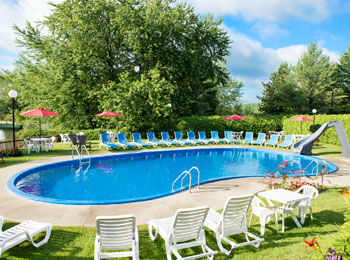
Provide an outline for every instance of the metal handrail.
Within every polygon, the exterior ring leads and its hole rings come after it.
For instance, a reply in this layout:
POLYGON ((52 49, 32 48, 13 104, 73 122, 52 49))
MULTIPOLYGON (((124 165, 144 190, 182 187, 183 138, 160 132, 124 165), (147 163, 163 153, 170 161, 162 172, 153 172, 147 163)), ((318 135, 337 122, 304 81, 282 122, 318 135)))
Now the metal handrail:
POLYGON ((310 165, 311 167, 312 163, 316 163, 316 164, 312 169, 312 173, 313 175, 315 168, 316 170, 316 175, 320 174, 319 173, 319 167, 321 163, 325 164, 326 170, 328 167, 328 165, 326 161, 325 160, 317 161, 319 160, 314 160, 310 162, 305 168, 305 171, 310 165))
POLYGON ((74 148, 75 150, 76 151, 78 156, 79 156, 79 160, 81 160, 81 156, 76 146, 74 145, 72 145, 72 160, 74 160, 74 148))
POLYGON ((181 190, 183 186, 183 181, 186 176, 189 175, 190 180, 189 183, 189 191, 191 194, 191 188, 192 178, 191 171, 195 169, 196 171, 197 169, 198 177, 198 182, 197 187, 199 190, 200 182, 200 172, 198 168, 197 167, 193 167, 188 171, 184 171, 176 178, 172 184, 172 190, 174 193, 174 185, 182 176, 181 183, 181 190))

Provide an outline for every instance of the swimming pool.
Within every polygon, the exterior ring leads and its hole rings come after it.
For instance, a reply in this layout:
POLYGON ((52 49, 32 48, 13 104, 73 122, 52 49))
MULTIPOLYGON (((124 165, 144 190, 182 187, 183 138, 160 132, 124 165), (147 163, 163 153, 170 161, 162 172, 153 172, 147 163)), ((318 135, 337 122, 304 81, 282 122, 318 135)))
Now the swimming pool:
MULTIPOLYGON (((200 169, 200 184, 224 179, 254 177, 263 177, 269 171, 275 172, 276 167, 285 160, 293 161, 293 168, 297 170, 303 169, 313 160, 322 161, 317 158, 295 154, 270 150, 239 148, 204 148, 199 149, 152 151, 112 155, 108 156, 91 158, 91 164, 85 162, 80 169, 78 160, 67 161, 44 165, 23 171, 11 177, 7 184, 8 189, 15 194, 32 200, 50 203, 61 204, 86 205, 112 204, 133 202, 152 199, 172 194, 188 188, 188 178, 185 178, 182 190, 180 181, 176 183, 172 192, 173 181, 184 171, 194 166, 200 169)), ((327 161, 329 171, 333 172, 338 168, 327 161)), ((192 185, 197 185, 197 174, 193 172, 192 185)), ((304 173, 312 176, 312 166, 304 173)))

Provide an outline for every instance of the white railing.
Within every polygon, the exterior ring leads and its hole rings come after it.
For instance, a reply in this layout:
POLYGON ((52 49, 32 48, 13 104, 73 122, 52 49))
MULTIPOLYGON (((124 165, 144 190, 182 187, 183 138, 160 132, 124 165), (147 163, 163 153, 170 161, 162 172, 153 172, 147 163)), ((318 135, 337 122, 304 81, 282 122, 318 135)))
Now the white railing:
POLYGON ((183 187, 183 181, 187 175, 188 177, 189 175, 189 192, 191 193, 192 176, 191 171, 193 170, 197 170, 198 178, 198 182, 197 187, 199 190, 200 182, 200 172, 198 168, 196 167, 192 167, 191 169, 187 171, 183 171, 174 181, 172 184, 172 192, 174 192, 174 186, 177 181, 181 178, 181 190, 183 187))
POLYGON ((83 172, 86 173, 90 166, 91 160, 91 159, 90 155, 85 145, 82 145, 79 154, 79 148, 78 150, 77 146, 72 144, 72 158, 74 161, 74 152, 75 150, 79 158, 79 169, 75 172, 80 172, 82 168, 82 164, 85 162, 82 162, 83 157, 83 153, 84 149, 85 151, 88 156, 88 165, 87 169, 83 172))
POLYGON ((318 161, 320 160, 314 160, 310 162, 305 168, 305 171, 309 166, 310 168, 313 163, 317 164, 312 168, 312 169, 311 173, 313 174, 316 168, 316 175, 320 174, 319 173, 319 168, 321 164, 325 165, 325 169, 327 169, 328 165, 326 161, 324 160, 318 161))

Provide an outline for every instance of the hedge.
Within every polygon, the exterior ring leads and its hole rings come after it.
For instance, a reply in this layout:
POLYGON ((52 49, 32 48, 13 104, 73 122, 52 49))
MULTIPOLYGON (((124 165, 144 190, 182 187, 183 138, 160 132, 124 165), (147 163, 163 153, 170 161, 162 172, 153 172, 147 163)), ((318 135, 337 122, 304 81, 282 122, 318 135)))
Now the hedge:
MULTIPOLYGON (((338 120, 342 121, 346 131, 348 138, 350 135, 350 114, 345 114, 341 115, 315 115, 315 127, 314 132, 323 124, 331 121, 338 120)), ((301 134, 300 129, 300 122, 294 121, 289 120, 297 116, 293 116, 283 120, 283 131, 287 134, 301 134)), ((340 145, 340 143, 336 132, 334 128, 330 128, 323 133, 318 140, 321 142, 331 144, 340 145)), ((302 123, 302 134, 306 135, 312 133, 312 129, 313 123, 312 121, 306 121, 302 123)), ((305 116, 313 120, 313 116, 305 115, 305 116)))

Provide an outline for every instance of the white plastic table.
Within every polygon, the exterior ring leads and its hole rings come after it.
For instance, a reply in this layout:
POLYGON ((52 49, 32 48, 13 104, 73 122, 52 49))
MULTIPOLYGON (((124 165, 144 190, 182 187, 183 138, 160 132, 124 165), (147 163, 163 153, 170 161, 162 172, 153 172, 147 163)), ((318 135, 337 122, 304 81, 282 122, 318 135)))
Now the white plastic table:
MULTIPOLYGON (((282 210, 289 208, 294 208, 298 206, 298 205, 301 201, 309 199, 309 197, 305 195, 295 192, 283 189, 277 189, 273 190, 268 190, 260 192, 256 195, 266 198, 267 202, 272 206, 274 206, 274 204, 270 201, 272 200, 278 202, 282 204, 282 207, 278 207, 282 210)), ((297 227, 301 228, 302 227, 298 220, 292 211, 291 209, 290 211, 288 211, 293 219, 297 226, 297 227)), ((284 231, 284 227, 282 230, 284 231)))
POLYGON ((40 147, 41 147, 47 151, 49 150, 45 148, 45 143, 46 143, 51 139, 47 138, 33 138, 29 140, 33 141, 35 147, 38 153, 40 151, 40 147))

